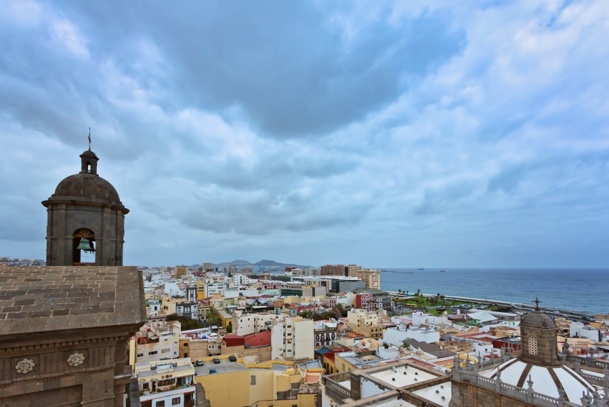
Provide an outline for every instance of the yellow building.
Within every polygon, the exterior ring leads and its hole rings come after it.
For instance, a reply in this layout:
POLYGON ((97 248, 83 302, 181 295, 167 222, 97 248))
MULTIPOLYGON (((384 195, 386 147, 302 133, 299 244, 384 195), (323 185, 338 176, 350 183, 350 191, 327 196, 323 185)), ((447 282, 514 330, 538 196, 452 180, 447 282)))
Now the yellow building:
POLYGON ((183 276, 187 275, 187 270, 188 272, 187 266, 177 266, 176 269, 176 277, 183 276))
POLYGON ((196 282, 196 284, 197 300, 200 301, 205 299, 206 298, 205 293, 205 286, 202 281, 201 282, 200 280, 196 282))
POLYGON ((322 374, 321 369, 311 369, 304 375, 295 363, 277 360, 249 365, 242 359, 238 359, 233 356, 224 355, 216 358, 207 358, 202 360, 203 365, 196 367, 196 382, 201 383, 205 391, 205 396, 212 406, 229 406, 288 407, 316 407, 319 396, 319 384, 322 374))
POLYGON ((233 314, 224 309, 218 309, 218 314, 220 318, 222 327, 227 328, 228 328, 230 325, 232 330, 232 322, 233 314))

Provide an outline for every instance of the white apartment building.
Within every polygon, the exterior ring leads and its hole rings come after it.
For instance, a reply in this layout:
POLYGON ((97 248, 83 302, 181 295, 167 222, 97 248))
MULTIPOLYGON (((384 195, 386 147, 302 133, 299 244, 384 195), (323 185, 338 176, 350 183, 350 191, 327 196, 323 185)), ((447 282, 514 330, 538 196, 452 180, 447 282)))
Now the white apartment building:
POLYGON ((189 358, 167 360, 161 363, 153 362, 140 362, 135 365, 135 375, 136 375, 140 392, 140 405, 143 407, 193 407, 196 401, 195 370, 189 358))
POLYGON ((274 320, 283 320, 284 316, 283 314, 272 314, 268 313, 250 314, 243 314, 239 312, 235 312, 232 319, 233 333, 237 335, 243 336, 251 334, 270 329, 274 320))
POLYGON ((174 296, 178 296, 182 297, 186 294, 185 293, 184 291, 180 289, 178 283, 174 282, 165 282, 164 287, 164 293, 169 296, 173 297, 174 296))
POLYGON ((231 286, 236 287, 237 287, 245 285, 253 284, 258 281, 257 280, 247 277, 247 275, 239 273, 237 273, 232 276, 231 281, 231 286))
POLYGON ((423 312, 417 311, 412 313, 412 324, 415 326, 419 326, 424 324, 432 326, 440 326, 449 324, 448 318, 446 315, 438 316, 432 316, 423 312))
POLYGON ((204 285, 204 289, 205 297, 207 298, 211 297, 216 294, 219 294, 224 295, 225 288, 225 284, 222 282, 206 282, 204 285))
POLYGON ((314 357, 314 321, 297 317, 285 317, 282 321, 278 320, 274 321, 271 331, 271 335, 272 359, 296 360, 307 359, 312 360, 314 357))

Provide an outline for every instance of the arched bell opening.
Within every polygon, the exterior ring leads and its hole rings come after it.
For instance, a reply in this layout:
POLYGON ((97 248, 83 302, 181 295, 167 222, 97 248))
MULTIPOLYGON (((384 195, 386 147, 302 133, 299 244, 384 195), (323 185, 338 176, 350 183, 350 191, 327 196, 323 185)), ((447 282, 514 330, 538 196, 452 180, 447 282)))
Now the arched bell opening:
POLYGON ((76 231, 73 235, 73 259, 72 261, 73 265, 86 264, 96 264, 96 255, 95 236, 94 232, 88 229, 82 228, 76 231))

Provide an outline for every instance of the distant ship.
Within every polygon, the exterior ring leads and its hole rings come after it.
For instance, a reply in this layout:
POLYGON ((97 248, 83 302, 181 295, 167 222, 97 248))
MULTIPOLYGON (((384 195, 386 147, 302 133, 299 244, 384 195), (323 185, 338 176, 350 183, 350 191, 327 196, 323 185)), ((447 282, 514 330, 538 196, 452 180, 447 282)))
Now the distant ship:
POLYGON ((421 267, 416 270, 422 271, 426 269, 425 268, 421 267))
POLYGON ((447 272, 444 270, 440 270, 440 272, 447 272))

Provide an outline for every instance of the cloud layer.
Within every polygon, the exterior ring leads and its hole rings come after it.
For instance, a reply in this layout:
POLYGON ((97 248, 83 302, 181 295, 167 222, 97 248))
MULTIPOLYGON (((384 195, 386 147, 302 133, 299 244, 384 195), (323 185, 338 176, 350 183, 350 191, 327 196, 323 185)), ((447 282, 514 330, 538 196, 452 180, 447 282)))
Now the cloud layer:
POLYGON ((609 222, 609 108, 608 49, 609 10, 599 2, 485 2, 475 5, 417 2, 334 3, 330 2, 259 2, 254 5, 133 3, 119 7, 107 3, 12 1, 0 17, 0 172, 0 256, 44 258, 46 213, 39 202, 49 197, 60 180, 79 170, 79 154, 87 147, 87 128, 92 127, 93 149, 100 158, 99 174, 112 183, 131 212, 126 219, 125 263, 151 265, 266 258, 303 264, 358 263, 365 266, 518 267, 609 267, 605 244, 609 222))

